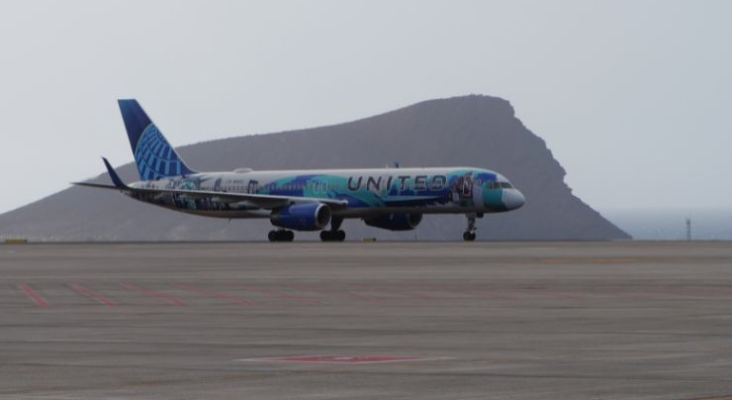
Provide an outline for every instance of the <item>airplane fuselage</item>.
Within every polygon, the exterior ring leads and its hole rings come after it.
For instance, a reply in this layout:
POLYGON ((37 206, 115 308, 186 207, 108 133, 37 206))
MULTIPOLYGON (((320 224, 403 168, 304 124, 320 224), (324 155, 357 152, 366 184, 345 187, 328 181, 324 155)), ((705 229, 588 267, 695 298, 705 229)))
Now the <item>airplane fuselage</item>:
MULTIPOLYGON (((393 213, 420 214, 447 213, 493 213, 507 211, 520 207, 524 203, 523 195, 509 183, 507 179, 494 171, 469 167, 454 167, 450 168, 402 168, 326 170, 258 171, 241 169, 230 172, 215 172, 197 173, 132 183, 131 187, 136 188, 218 192, 224 196, 228 193, 238 193, 339 200, 347 202, 347 207, 334 207, 331 215, 346 218, 364 218, 393 213)), ((270 218, 272 212, 246 200, 234 202, 218 199, 214 196, 200 197, 177 193, 146 194, 132 192, 130 196, 139 200, 179 211, 204 216, 226 218, 270 218)))

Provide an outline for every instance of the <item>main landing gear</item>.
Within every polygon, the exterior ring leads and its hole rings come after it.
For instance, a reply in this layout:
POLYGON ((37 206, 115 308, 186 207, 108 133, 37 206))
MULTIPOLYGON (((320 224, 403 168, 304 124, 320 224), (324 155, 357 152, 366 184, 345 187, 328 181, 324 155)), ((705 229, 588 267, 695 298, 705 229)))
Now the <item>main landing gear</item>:
POLYGON ((339 229, 343 221, 343 217, 332 217, 330 224, 330 230, 324 230, 320 232, 321 241, 326 242, 341 242, 345 240, 346 235, 344 231, 339 229))
POLYGON ((476 219, 476 214, 466 214, 467 222, 468 220, 468 225, 466 230, 463 235, 463 241, 474 241, 476 238, 475 230, 477 229, 475 225, 476 219))
POLYGON ((294 232, 286 230, 273 230, 268 233, 268 238, 270 242, 292 242, 294 239, 294 232))

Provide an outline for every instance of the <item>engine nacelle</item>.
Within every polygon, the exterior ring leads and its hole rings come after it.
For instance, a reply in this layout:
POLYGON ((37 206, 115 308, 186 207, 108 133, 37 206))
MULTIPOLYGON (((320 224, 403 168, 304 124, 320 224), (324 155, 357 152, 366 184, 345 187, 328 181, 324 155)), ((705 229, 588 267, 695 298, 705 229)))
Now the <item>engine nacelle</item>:
POLYGON ((415 229, 418 226, 422 219, 422 214, 388 214, 375 217, 365 218, 364 221, 366 225, 394 231, 406 231, 415 229))
POLYGON ((301 204, 294 204, 273 212, 270 218, 272 224, 279 227, 301 231, 311 231, 322 230, 330 223, 331 213, 330 209, 327 205, 319 203, 305 203, 301 204))

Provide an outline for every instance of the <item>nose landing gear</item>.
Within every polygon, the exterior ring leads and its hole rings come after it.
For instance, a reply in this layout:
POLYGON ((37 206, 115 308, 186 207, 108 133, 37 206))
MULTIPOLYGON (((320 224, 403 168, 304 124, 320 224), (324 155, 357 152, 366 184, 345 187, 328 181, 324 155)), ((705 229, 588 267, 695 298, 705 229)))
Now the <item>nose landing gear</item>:
POLYGON ((463 235, 463 241, 473 241, 476 239, 476 235, 475 231, 477 229, 475 225, 476 219, 476 214, 466 214, 467 222, 468 220, 468 225, 466 230, 463 235))

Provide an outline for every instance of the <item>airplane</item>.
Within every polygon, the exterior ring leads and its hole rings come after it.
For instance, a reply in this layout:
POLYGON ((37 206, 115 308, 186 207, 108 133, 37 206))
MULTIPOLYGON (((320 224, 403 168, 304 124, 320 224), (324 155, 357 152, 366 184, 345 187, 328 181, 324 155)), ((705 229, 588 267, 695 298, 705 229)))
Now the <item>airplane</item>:
POLYGON ((141 181, 125 184, 105 157, 103 161, 113 185, 79 182, 75 185, 119 191, 133 199, 189 214, 229 219, 240 218, 267 218, 276 229, 269 231, 268 241, 294 241, 294 231, 320 231, 320 240, 327 242, 342 242, 347 235, 340 228, 345 218, 360 218, 368 226, 395 231, 413 230, 419 225, 424 214, 464 214, 468 221, 462 240, 473 242, 476 238, 476 219, 488 214, 515 210, 524 205, 525 197, 503 175, 490 170, 471 167, 408 168, 355 169, 289 170, 254 171, 248 167, 226 172, 197 172, 186 164, 135 99, 120 99, 118 102, 141 181))

